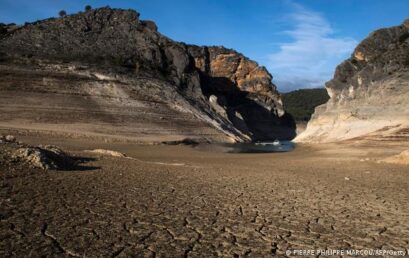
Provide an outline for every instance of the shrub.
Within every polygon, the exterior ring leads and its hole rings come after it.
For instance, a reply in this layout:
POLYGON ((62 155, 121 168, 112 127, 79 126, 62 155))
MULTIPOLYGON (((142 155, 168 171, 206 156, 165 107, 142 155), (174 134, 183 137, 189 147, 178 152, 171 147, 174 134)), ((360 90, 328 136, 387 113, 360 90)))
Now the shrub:
POLYGON ((282 98, 285 110, 292 115, 296 122, 306 122, 310 120, 311 116, 314 112, 315 107, 316 107, 327 102, 329 98, 326 89, 322 88, 315 89, 301 89, 286 93, 282 94, 282 98))
POLYGON ((86 5, 85 8, 86 13, 87 11, 91 11, 92 9, 93 8, 89 5, 86 5))
POLYGON ((66 16, 67 14, 65 10, 61 10, 60 12, 59 10, 59 16, 62 17, 66 16))

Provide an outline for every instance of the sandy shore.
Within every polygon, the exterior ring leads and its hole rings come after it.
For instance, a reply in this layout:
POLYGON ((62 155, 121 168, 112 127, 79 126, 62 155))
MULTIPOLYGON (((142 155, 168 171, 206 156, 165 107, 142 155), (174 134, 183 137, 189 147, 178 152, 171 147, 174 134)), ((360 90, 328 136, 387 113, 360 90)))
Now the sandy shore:
POLYGON ((356 148, 349 145, 298 146, 293 152, 266 154, 231 154, 199 150, 185 146, 143 146, 130 143, 103 143, 85 139, 71 139, 54 136, 19 135, 18 139, 31 144, 57 144, 75 155, 90 158, 78 171, 45 171, 0 165, 0 257, 9 257, 182 257, 269 257, 273 255, 283 256, 288 249, 384 249, 403 250, 409 246, 409 195, 408 166, 376 163, 380 157, 398 152, 371 146, 356 148), (107 156, 83 151, 98 148, 116 150, 126 154, 128 158, 107 156))

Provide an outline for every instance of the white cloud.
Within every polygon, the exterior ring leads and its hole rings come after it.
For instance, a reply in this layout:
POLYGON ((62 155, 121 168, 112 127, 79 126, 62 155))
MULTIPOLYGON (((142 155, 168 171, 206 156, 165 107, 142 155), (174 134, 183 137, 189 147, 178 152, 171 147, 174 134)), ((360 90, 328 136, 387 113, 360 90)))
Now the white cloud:
POLYGON ((337 64, 350 55, 357 43, 354 39, 345 37, 335 37, 333 29, 328 21, 319 13, 309 10, 298 4, 292 3, 293 12, 289 16, 289 21, 293 24, 292 29, 281 32, 291 38, 293 42, 283 43, 279 44, 279 51, 268 56, 268 67, 275 76, 275 82, 281 90, 289 90, 295 88, 302 88, 323 86, 325 82, 331 78, 337 64))

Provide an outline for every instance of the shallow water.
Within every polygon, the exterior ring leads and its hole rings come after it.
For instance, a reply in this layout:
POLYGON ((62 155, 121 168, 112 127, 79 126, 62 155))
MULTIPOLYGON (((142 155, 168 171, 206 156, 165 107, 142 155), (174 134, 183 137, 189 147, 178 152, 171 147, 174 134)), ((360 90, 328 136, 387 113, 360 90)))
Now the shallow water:
POLYGON ((268 142, 246 143, 234 143, 212 144, 200 145, 196 148, 203 150, 215 152, 236 153, 266 153, 283 152, 287 152, 292 151, 295 147, 295 143, 288 141, 282 141, 280 142, 268 142))
POLYGON ((226 152, 229 153, 260 153, 283 152, 287 152, 291 151, 295 148, 295 144, 293 142, 289 141, 283 141, 278 143, 274 142, 270 142, 248 143, 224 144, 227 149, 226 152))

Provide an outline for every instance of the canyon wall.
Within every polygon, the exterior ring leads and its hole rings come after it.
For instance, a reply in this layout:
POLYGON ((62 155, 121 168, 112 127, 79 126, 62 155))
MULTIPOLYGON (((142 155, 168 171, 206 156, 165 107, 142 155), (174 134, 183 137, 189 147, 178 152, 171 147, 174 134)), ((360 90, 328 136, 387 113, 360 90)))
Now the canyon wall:
POLYGON ((346 60, 337 67, 333 79, 326 83, 326 88, 330 97, 327 103, 316 108, 315 112, 306 129, 301 135, 297 136, 296 141, 303 142, 332 142, 348 140, 369 140, 395 142, 409 141, 409 19, 402 24, 394 27, 382 29, 373 32, 357 46, 350 58, 346 60))
MULTIPOLYGON (((0 24, 0 72, 2 76, 0 83, 1 96, 4 100, 0 106, 2 120, 11 124, 24 121, 25 125, 43 126, 46 122, 54 127, 68 123, 74 128, 76 123, 87 124, 87 128, 98 126, 101 133, 107 125, 111 126, 110 131, 127 126, 131 128, 143 128, 146 120, 157 126, 156 133, 198 136, 221 140, 245 141, 269 139, 288 139, 294 137, 294 126, 290 116, 285 114, 280 97, 268 71, 236 51, 222 47, 205 47, 176 42, 160 34, 154 22, 140 20, 137 11, 106 8, 101 8, 59 18, 52 18, 20 26, 0 24), (70 115, 78 118, 65 121, 64 110, 72 110, 70 115), (119 119, 98 118, 90 113, 97 113, 101 116, 123 117, 119 119), (49 116, 48 111, 58 112, 51 107, 57 107, 61 115, 49 116), (85 103, 78 106, 70 106, 84 99, 85 103), (88 124, 85 117, 93 117, 88 124), (141 111, 139 106, 143 106, 147 110, 141 111), (197 131, 193 122, 197 120, 197 131), (111 115, 114 109, 117 115, 111 115), (10 103, 10 97, 15 99, 10 103)), ((144 135, 149 134, 156 126, 147 126, 144 135)), ((139 134, 134 129, 126 133, 139 134)))

